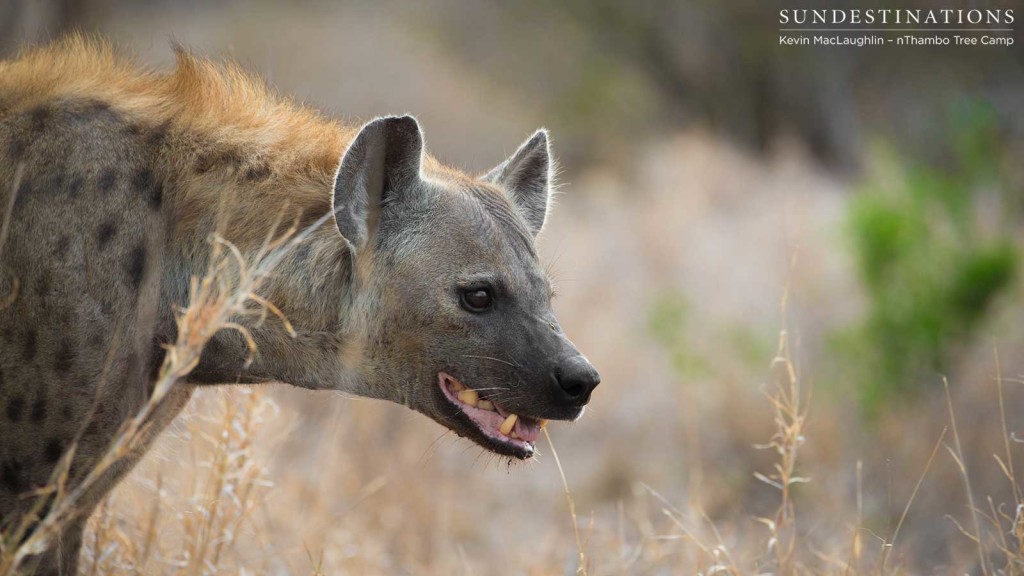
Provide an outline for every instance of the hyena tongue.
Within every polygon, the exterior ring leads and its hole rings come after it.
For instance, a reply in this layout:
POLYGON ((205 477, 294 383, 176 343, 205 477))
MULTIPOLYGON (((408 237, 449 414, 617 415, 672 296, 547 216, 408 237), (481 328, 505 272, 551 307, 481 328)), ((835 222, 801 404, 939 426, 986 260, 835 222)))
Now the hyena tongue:
POLYGON ((531 418, 520 416, 516 422, 514 430, 519 439, 529 442, 535 442, 538 438, 541 430, 540 423, 538 420, 531 418))

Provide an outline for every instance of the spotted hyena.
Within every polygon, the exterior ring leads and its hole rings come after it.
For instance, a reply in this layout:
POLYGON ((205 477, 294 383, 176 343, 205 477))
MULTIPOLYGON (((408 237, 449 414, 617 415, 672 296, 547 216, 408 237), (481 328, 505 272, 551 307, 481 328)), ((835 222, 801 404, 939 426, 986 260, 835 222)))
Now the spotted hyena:
MULTIPOLYGON (((307 238, 288 253, 259 291, 293 323, 295 336, 269 320, 250 328, 258 349, 250 365, 245 339, 227 330, 212 338, 188 380, 177 384, 152 417, 151 437, 175 417, 198 384, 281 382, 306 388, 335 390, 402 403, 499 455, 529 459, 544 419, 577 419, 599 380, 597 372, 565 336, 551 310, 552 287, 540 265, 534 243, 549 210, 553 168, 546 131, 538 131, 504 162, 479 177, 445 166, 425 153, 420 127, 412 116, 378 118, 357 128, 273 96, 259 81, 232 65, 216 65, 179 50, 176 67, 167 74, 140 69, 100 43, 71 38, 0 64, 0 222, 7 222, 0 240, 0 525, 10 527, 23 518, 34 499, 25 495, 43 484, 75 438, 72 483, 97 460, 121 424, 145 404, 168 344, 176 335, 175 313, 187 300, 190 278, 206 271, 211 234, 216 230, 246 255, 254 254, 282 220, 313 228, 307 238)), ((74 573, 84 522, 95 505, 141 457, 141 450, 111 469, 80 506, 80 514, 30 570, 74 573)))

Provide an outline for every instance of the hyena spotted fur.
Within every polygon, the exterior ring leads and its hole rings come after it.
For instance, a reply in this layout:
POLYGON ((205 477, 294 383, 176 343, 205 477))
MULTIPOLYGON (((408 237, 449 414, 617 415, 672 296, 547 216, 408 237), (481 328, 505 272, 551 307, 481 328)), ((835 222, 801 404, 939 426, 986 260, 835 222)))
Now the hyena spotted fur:
MULTIPOLYGON (((546 131, 540 130, 505 161, 484 175, 469 175, 443 165, 425 153, 419 124, 410 116, 378 118, 360 127, 329 119, 271 94, 259 81, 232 64, 215 64, 178 50, 176 67, 166 74, 142 69, 101 43, 75 36, 0 63, 0 223, 6 222, 6 237, 0 237, 0 532, 22 521, 72 440, 77 439, 70 472, 72 486, 95 464, 121 425, 146 403, 168 343, 176 338, 175 312, 187 303, 190 279, 205 273, 214 231, 251 257, 283 223, 298 222, 310 235, 287 254, 259 292, 292 322, 295 336, 273 320, 250 326, 258 350, 251 364, 245 340, 237 332, 223 331, 210 341, 187 381, 178 382, 151 418, 149 441, 183 409, 196 385, 281 382, 315 390, 338 390, 404 404, 499 455, 528 459, 545 419, 576 420, 600 379, 596 371, 563 333, 550 308, 551 285, 538 260, 534 242, 548 214, 553 166, 546 131)), ((30 574, 74 574, 84 525, 94 507, 143 454, 141 449, 112 468, 79 505, 79 513, 51 548, 21 568, 30 574)))

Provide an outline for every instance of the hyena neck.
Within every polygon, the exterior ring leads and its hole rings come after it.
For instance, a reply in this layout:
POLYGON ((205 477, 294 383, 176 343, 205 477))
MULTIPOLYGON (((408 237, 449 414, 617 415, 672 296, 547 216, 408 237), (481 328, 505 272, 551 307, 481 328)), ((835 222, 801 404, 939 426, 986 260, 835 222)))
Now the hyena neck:
MULTIPOLYGON (((289 250, 261 283, 257 293, 281 313, 266 311, 258 321, 255 313, 239 321, 248 329, 256 345, 256 352, 246 366, 251 353, 245 340, 236 331, 222 330, 209 343, 191 381, 204 384, 281 382, 309 389, 329 389, 356 392, 362 385, 362 344, 365 331, 356 311, 356 287, 352 279, 351 255, 336 231, 331 235, 332 222, 289 250)), ((243 256, 251 259, 259 255, 254 251, 244 251, 243 256)))
MULTIPOLYGON (((306 388, 357 391, 361 386, 363 325, 353 314, 355 295, 351 252, 329 214, 333 175, 326 171, 300 173, 281 165, 271 165, 269 173, 255 183, 246 180, 245 174, 262 160, 241 154, 233 159, 239 166, 221 166, 221 172, 202 179, 182 176, 176 206, 176 233, 184 248, 184 273, 174 275, 179 279, 206 274, 209 258, 196 258, 194 254, 210 253, 210 237, 215 234, 238 248, 247 262, 255 264, 269 242, 282 244, 286 252, 263 280, 257 293, 279 310, 295 333, 290 335, 283 320, 269 312, 262 322, 245 322, 258 348, 249 365, 245 363, 250 351, 239 333, 225 330, 211 340, 190 380, 200 384, 282 382, 306 388), (219 195, 211 195, 209 179, 217 179, 219 195), (208 200, 200 205, 195 199, 208 200)), ((292 162, 302 167, 302 158, 292 158, 292 162)))

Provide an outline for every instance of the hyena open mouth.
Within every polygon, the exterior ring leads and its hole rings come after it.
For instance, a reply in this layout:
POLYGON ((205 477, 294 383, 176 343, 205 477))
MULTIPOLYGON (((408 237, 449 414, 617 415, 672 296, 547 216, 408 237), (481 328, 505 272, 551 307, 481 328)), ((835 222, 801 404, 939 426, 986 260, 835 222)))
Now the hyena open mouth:
POLYGON ((438 375, 439 385, 446 398, 465 415, 479 434, 472 435, 474 440, 490 451, 523 459, 531 457, 535 450, 535 443, 546 424, 546 420, 509 412, 482 393, 466 386, 449 374, 442 372, 438 375))

